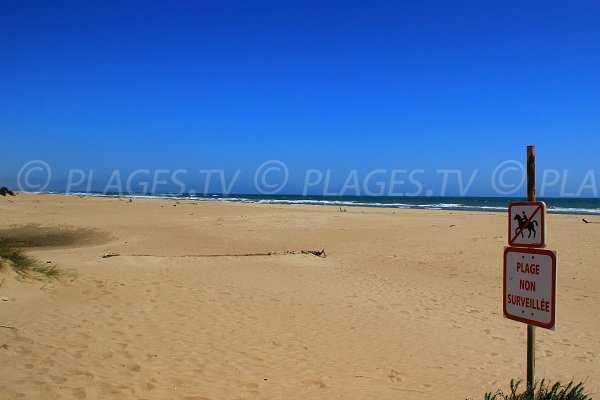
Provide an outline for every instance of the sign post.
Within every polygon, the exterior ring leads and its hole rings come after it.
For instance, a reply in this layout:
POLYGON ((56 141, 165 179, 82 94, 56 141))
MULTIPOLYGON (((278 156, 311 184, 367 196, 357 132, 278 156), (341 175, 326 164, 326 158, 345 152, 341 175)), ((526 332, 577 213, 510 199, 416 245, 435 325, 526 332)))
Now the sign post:
MULTIPOLYGON (((535 365, 535 326, 528 324, 527 327, 527 387, 531 389, 534 385, 535 365)), ((527 146, 527 181, 528 201, 536 201, 535 157, 535 146, 527 146)))
POLYGON ((546 245, 545 222, 546 207, 544 203, 536 201, 535 164, 535 146, 527 146, 527 202, 521 202, 511 203, 509 207, 508 236, 508 243, 510 247, 506 247, 504 252, 503 289, 503 312, 505 317, 527 324, 527 388, 533 388, 535 383, 535 337, 536 327, 555 330, 557 258, 556 252, 543 249, 546 245))

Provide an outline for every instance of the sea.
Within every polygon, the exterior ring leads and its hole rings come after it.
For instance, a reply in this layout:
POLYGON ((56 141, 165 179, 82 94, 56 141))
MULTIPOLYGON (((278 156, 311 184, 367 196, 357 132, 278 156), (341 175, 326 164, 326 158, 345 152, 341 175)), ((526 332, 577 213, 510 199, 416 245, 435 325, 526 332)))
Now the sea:
MULTIPOLYGON (((264 204, 292 204, 340 207, 376 207, 406 209, 422 209, 485 212, 506 212, 510 202, 525 201, 527 198, 489 197, 465 197, 405 196, 401 197, 379 196, 312 196, 290 195, 232 194, 226 195, 216 194, 162 193, 154 194, 95 193, 85 192, 87 193, 70 192, 69 196, 85 196, 100 197, 164 199, 209 202, 226 202, 264 204)), ((537 198, 546 203, 548 213, 600 215, 600 198, 537 198)))

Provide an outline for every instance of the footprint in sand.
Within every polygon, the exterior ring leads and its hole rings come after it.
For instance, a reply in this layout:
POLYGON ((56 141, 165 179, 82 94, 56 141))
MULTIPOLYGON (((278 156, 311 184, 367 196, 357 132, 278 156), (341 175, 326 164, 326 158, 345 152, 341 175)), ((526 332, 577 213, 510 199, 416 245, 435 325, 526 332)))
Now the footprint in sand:
POLYGON ((576 357, 575 358, 580 361, 593 361, 595 357, 594 353, 590 352, 586 352, 585 355, 581 355, 576 357))
POLYGON ((129 371, 136 372, 140 372, 141 368, 139 364, 135 364, 135 363, 127 366, 127 368, 129 371))
POLYGON ((251 382, 240 382, 242 381, 238 382, 238 385, 241 387, 249 389, 256 389, 258 388, 258 384, 251 382))
POLYGON ((73 396, 78 399, 84 399, 88 396, 87 395, 84 389, 80 388, 78 388, 73 391, 73 396))
POLYGON ((50 379, 55 383, 58 384, 62 384, 66 382, 68 380, 65 378, 60 376, 50 375, 49 374, 50 379))
POLYGON ((321 389, 326 389, 327 387, 327 385, 320 380, 318 379, 308 379, 310 380, 306 380, 302 381, 302 384, 307 387, 311 387, 321 389))
POLYGON ((401 382, 403 379, 400 372, 396 371, 397 370, 390 369, 390 373, 387 375, 387 379, 391 382, 394 383, 401 382))
POLYGON ((83 356, 83 351, 79 350, 80 351, 75 351, 72 355, 73 358, 78 359, 82 358, 83 356))

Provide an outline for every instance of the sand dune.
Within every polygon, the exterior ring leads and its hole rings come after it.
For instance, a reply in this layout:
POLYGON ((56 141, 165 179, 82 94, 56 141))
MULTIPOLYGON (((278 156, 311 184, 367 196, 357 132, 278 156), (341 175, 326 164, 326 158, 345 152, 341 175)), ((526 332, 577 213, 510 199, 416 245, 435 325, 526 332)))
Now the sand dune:
MULTIPOLYGON (((10 201, 0 200, 0 236, 30 248, 28 252, 41 260, 56 263, 73 274, 56 283, 18 282, 5 271, 0 289, 0 324, 16 329, 0 328, 0 398, 73 399, 429 399, 483 398, 483 392, 506 386, 511 379, 525 376, 525 325, 501 317, 502 253, 506 240, 505 214, 385 209, 349 208, 345 214, 332 207, 261 205, 108 199, 21 194, 10 201), (326 258, 300 252, 326 249, 326 258), (119 257, 101 258, 104 253, 117 253, 119 257)), ((550 215, 548 230, 549 247, 559 251, 557 332, 537 330, 537 376, 557 380, 583 379, 591 393, 600 393, 599 321, 596 315, 600 297, 599 249, 600 225, 581 223, 581 217, 550 215)))

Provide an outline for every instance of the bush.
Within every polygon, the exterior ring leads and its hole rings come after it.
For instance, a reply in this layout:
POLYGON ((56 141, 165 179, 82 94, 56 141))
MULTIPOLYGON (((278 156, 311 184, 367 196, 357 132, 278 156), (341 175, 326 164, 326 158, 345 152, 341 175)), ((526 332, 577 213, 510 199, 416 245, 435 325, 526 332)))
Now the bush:
POLYGON ((510 388, 511 392, 508 396, 499 390, 494 394, 490 393, 486 393, 484 400, 593 400, 588 395, 584 393, 584 387, 582 382, 575 385, 572 381, 566 385, 562 385, 558 382, 552 385, 542 380, 539 384, 535 384, 532 388, 526 388, 522 393, 517 393, 522 382, 511 380, 510 388))
POLYGON ((15 193, 6 187, 1 187, 0 190, 0 195, 4 196, 8 195, 13 196, 15 196, 15 193))

